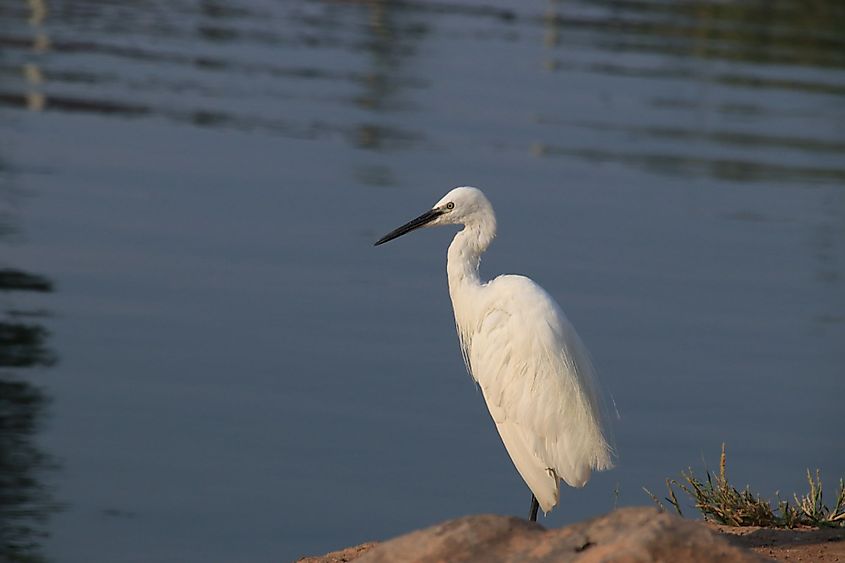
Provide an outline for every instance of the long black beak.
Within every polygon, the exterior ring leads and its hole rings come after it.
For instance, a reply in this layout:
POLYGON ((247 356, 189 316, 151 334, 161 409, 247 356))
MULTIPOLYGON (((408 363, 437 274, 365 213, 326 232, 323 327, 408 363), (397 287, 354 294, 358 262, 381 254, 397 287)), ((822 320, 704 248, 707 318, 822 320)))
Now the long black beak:
POLYGON ((390 241, 416 229, 424 226, 443 214, 443 211, 438 209, 432 209, 418 217, 392 231, 377 241, 374 245, 377 246, 390 241))

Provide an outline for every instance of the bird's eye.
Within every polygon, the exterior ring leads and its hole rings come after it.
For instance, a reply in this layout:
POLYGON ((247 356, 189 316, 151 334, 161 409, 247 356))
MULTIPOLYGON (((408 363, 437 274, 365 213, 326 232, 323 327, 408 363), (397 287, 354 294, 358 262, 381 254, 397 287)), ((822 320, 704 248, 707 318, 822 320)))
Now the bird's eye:
POLYGON ((446 208, 449 210, 450 210, 454 209, 455 205, 453 202, 449 202, 446 204, 446 208))

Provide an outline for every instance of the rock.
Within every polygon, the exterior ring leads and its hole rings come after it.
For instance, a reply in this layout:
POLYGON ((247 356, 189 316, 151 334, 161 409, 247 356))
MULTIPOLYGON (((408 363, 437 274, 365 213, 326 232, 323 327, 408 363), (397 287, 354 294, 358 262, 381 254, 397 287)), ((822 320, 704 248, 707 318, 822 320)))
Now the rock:
POLYGON ((784 529, 753 527, 734 527, 709 523, 707 526, 726 536, 731 543, 750 549, 779 561, 810 561, 814 563, 845 563, 845 528, 810 528, 784 529))
POLYGON ((355 563, 409 561, 455 561, 505 561, 513 557, 519 560, 526 553, 542 544, 546 532, 541 526, 518 518, 492 515, 476 515, 451 520, 435 526, 404 535, 381 544, 361 558, 355 563))
POLYGON ((322 556, 310 557, 304 557, 297 560, 297 563, 345 563, 357 559, 363 554, 375 547, 378 543, 370 542, 328 553, 322 556))
POLYGON ((547 532, 544 543, 548 545, 548 556, 535 552, 527 555, 536 561, 576 561, 580 563, 681 561, 695 563, 726 561, 746 563, 771 561, 765 557, 732 544, 724 538, 714 533, 701 523, 688 520, 650 508, 637 508, 620 509, 596 519, 547 532))
MULTIPOLYGON (((520 562, 567 562, 590 563, 606 562, 623 563, 634 562, 681 561, 695 563, 726 561, 741 563, 754 563, 772 560, 733 544, 698 522, 690 521, 650 508, 637 507, 620 509, 601 517, 555 530, 546 530, 540 525, 513 517, 482 515, 463 517, 401 536, 377 545, 355 559, 355 563, 412 562, 457 562, 480 561, 495 563, 520 562)), ((315 558, 312 562, 350 561, 333 559, 315 558)))

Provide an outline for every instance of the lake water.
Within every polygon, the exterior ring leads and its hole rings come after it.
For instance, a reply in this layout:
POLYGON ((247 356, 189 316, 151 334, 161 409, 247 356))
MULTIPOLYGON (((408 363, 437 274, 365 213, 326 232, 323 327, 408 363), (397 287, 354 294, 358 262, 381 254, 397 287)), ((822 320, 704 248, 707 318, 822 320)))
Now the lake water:
POLYGON ((560 302, 588 345, 617 408, 618 466, 577 491, 565 487, 560 506, 542 523, 555 527, 626 505, 651 504, 642 486, 663 494, 665 478, 718 465, 719 446, 726 441, 731 479, 769 495, 803 490, 805 468, 820 468, 830 493, 845 469, 842 417, 845 356, 845 7, 840 2, 472 1, 281 2, 0 0, 0 378, 1 530, 7 551, 62 562, 282 561, 394 535, 468 513, 527 514, 530 497, 499 441, 479 392, 463 371, 445 280, 445 251, 453 230, 419 232, 377 249, 375 239, 426 209, 456 184, 483 186, 499 215, 499 237, 483 261, 483 276, 514 271, 532 276, 560 302))

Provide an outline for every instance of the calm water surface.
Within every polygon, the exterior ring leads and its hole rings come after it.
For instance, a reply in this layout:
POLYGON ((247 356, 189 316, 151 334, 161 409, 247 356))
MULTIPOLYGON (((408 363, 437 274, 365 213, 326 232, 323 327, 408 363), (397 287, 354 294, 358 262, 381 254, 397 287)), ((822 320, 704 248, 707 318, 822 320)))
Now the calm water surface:
POLYGON ((546 525, 557 526, 623 506, 650 503, 641 486, 657 491, 683 468, 715 466, 721 442, 728 443, 730 476, 767 494, 800 490, 806 467, 820 467, 830 486, 845 472, 841 417, 845 355, 845 8, 838 2, 497 1, 288 2, 0 0, 0 484, 0 529, 7 552, 64 562, 280 561, 399 533, 468 513, 525 514, 530 496, 506 455, 460 359, 444 277, 449 230, 427 231, 375 250, 374 239, 425 209, 455 184, 481 185, 497 208, 501 234, 483 262, 483 274, 529 273, 558 299, 589 345, 617 409, 618 469, 596 476, 585 490, 567 490, 546 525))

